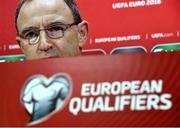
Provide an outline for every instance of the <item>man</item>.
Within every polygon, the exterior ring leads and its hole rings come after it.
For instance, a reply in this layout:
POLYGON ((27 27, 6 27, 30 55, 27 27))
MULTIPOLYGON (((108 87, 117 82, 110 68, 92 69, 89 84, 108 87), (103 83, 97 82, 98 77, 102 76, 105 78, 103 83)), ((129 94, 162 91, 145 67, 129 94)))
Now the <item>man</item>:
POLYGON ((16 13, 16 25, 17 35, 16 40, 19 44, 21 49, 28 59, 36 59, 54 57, 79 56, 81 53, 81 48, 85 43, 87 39, 88 35, 88 23, 82 20, 78 9, 76 3, 72 0, 22 0, 17 8, 16 13))

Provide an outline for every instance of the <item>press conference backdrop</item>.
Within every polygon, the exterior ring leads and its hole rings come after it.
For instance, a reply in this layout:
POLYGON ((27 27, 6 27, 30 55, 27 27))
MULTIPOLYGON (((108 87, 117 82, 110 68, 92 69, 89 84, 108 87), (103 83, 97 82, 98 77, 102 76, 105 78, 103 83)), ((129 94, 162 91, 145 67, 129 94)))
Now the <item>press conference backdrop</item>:
MULTIPOLYGON (((89 22, 89 38, 86 45, 83 49, 83 54, 86 55, 103 54, 101 55, 112 54, 119 54, 129 52, 152 52, 171 51, 175 51, 180 50, 180 7, 179 0, 97 0, 76 0, 77 2, 83 18, 89 22)), ((9 1, 5 0, 1 0, 0 9, 0 15, 1 19, 0 26, 0 51, 1 61, 10 60, 16 60, 17 58, 24 59, 24 57, 18 45, 15 40, 15 36, 16 36, 14 19, 15 15, 15 9, 19 0, 15 0, 9 1)))

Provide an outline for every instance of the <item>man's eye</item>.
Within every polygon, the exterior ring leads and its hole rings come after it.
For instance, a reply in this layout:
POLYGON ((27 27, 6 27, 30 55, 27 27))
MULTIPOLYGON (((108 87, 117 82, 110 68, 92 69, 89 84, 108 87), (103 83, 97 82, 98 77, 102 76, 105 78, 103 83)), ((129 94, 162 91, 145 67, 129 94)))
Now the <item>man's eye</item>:
POLYGON ((37 33, 33 31, 29 31, 28 33, 27 31, 24 35, 24 38, 29 39, 31 39, 38 36, 38 34, 37 33))

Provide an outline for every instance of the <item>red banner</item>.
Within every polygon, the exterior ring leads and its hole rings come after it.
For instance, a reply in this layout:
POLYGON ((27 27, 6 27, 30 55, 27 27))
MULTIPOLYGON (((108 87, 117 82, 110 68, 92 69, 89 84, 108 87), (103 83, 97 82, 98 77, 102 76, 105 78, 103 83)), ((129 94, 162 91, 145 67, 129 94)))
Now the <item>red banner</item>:
POLYGON ((180 112, 179 110, 180 106, 179 101, 180 95, 179 91, 180 87, 180 69, 179 64, 180 53, 145 54, 131 54, 108 56, 84 57, 48 59, 41 60, 5 63, 0 64, 1 75, 0 79, 1 83, 0 90, 0 99, 1 103, 0 108, 0 126, 84 126, 88 126, 92 127, 99 126, 172 126, 180 126, 179 116, 180 112))

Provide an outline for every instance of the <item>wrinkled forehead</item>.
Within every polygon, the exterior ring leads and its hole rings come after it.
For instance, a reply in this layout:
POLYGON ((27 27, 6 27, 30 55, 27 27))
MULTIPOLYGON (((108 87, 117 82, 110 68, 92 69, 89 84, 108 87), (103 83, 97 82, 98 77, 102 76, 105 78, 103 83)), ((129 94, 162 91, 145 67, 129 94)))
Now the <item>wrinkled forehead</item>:
POLYGON ((35 25, 47 24, 47 23, 52 21, 53 20, 59 20, 66 23, 72 23, 73 21, 73 16, 71 11, 67 4, 63 1, 65 0, 27 0, 22 7, 20 11, 19 16, 17 20, 17 25, 20 32, 22 28, 36 24, 35 25))

